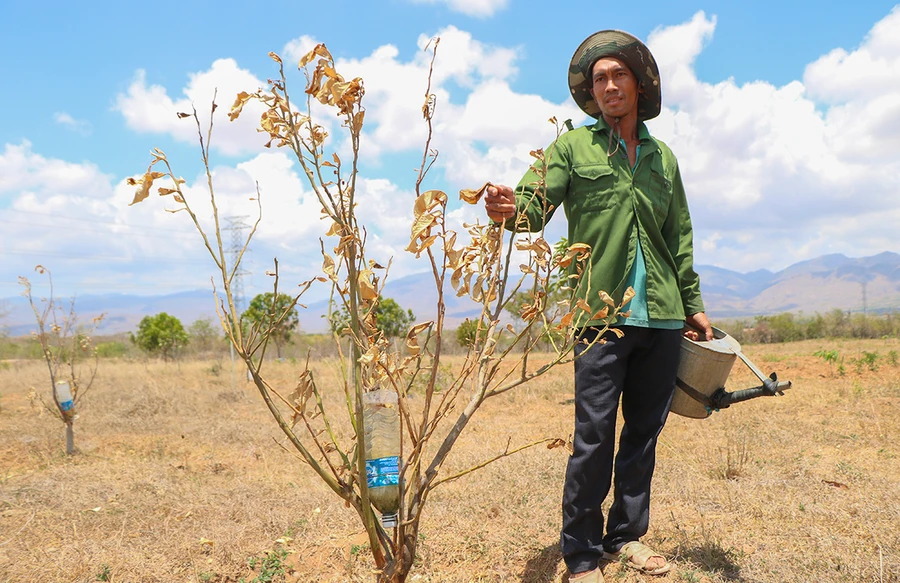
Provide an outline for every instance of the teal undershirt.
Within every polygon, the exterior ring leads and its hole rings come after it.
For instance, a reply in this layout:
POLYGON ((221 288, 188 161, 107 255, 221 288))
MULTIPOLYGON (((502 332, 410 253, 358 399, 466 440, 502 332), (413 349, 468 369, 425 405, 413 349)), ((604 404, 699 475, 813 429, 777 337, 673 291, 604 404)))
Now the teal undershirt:
MULTIPOLYGON (((681 329, 684 324, 683 320, 663 320, 650 318, 648 311, 648 300, 646 284, 647 278, 646 266, 640 240, 638 236, 637 241, 635 261, 626 279, 626 287, 630 286, 634 289, 635 295, 631 301, 624 308, 631 311, 630 315, 626 318, 620 316, 617 321, 617 325, 625 325, 656 329, 681 329)), ((638 144, 635 159, 635 167, 640 155, 640 144, 638 144)), ((627 146, 621 138, 620 145, 627 153, 627 146)), ((634 172, 634 165, 631 172, 634 172)))

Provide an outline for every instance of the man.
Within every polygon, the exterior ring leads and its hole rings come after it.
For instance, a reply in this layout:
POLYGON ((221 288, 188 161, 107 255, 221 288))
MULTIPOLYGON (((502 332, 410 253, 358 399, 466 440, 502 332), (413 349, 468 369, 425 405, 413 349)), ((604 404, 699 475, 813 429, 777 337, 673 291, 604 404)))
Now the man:
MULTIPOLYGON (((650 486, 655 463, 655 447, 672 402, 683 327, 688 323, 688 337, 713 339, 712 330, 704 312, 697 275, 693 267, 692 226, 676 158, 665 144, 651 137, 643 122, 657 116, 662 108, 658 68, 648 48, 638 39, 622 31, 604 30, 588 37, 575 52, 569 68, 569 85, 575 102, 597 122, 563 134, 546 152, 544 186, 539 188, 540 175, 531 168, 515 190, 499 184, 488 188, 485 199, 488 217, 511 228, 538 230, 562 206, 568 220, 568 242, 589 244, 592 249, 590 279, 578 282, 578 291, 596 313, 604 307, 597 292, 604 290, 620 303, 627 287, 635 290, 628 315, 613 323, 624 335, 607 332, 602 343, 576 345, 574 451, 568 462, 563 497, 562 551, 573 583, 602 583, 601 559, 619 560, 648 574, 663 574, 671 568, 664 556, 639 541, 648 531, 650 486), (616 416, 620 396, 624 421, 618 452, 614 452, 616 416), (605 526, 601 506, 613 481, 614 467, 614 497, 605 526)), ((580 333, 587 340, 595 339, 603 320, 586 322, 580 333)))

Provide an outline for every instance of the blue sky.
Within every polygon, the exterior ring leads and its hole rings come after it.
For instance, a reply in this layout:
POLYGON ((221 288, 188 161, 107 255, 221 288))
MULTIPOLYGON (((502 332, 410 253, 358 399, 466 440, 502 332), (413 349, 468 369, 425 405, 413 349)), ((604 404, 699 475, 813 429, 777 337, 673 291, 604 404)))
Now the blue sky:
MULTIPOLYGON (((421 155, 423 127, 417 114, 426 80, 427 55, 420 49, 431 36, 442 36, 436 71, 438 164, 427 185, 451 193, 490 181, 515 183, 528 164, 528 150, 546 145, 553 135, 547 117, 586 122, 569 98, 564 75, 572 52, 586 35, 603 28, 624 28, 648 42, 661 66, 664 112, 648 127, 678 155, 694 219, 696 262, 740 271, 773 270, 829 252, 857 256, 900 250, 894 230, 900 216, 900 9, 891 2, 752 2, 654 1, 613 5, 591 2, 539 3, 510 0, 385 0, 377 2, 269 2, 264 5, 232 2, 5 2, 0 34, 0 233, 0 298, 18 295, 17 275, 31 276, 38 262, 52 269, 58 295, 112 292, 158 294, 208 287, 212 267, 186 216, 168 214, 158 197, 130 208, 131 190, 123 181, 147 168, 150 147, 161 147, 200 197, 203 193, 194 129, 173 115, 193 102, 204 111, 216 86, 219 105, 229 106, 237 90, 254 90, 277 72, 266 54, 272 49, 291 61, 318 42, 326 42, 346 76, 362 75, 366 84, 367 128, 363 144, 363 208, 371 235, 371 253, 382 261, 394 257, 393 278, 426 269, 406 253, 414 169, 421 155)), ((237 125, 219 115, 213 140, 213 163, 225 215, 244 216, 255 211, 247 201, 256 180, 263 192, 264 218, 246 267, 248 296, 269 289, 265 271, 277 255, 286 283, 307 280, 321 263, 317 241, 326 232, 308 191, 286 153, 263 150, 248 115, 237 125)), ((478 209, 453 207, 457 223, 482 217, 478 209)), ((550 236, 565 232, 561 215, 551 227, 550 236)), ((294 91, 300 94, 302 77, 294 73, 294 91)))

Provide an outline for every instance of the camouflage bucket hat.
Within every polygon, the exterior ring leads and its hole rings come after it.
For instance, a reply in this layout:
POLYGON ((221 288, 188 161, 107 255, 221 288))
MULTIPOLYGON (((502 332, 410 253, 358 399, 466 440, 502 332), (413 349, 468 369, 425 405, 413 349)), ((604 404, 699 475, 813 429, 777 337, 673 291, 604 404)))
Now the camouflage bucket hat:
POLYGON ((625 32, 616 30, 604 30, 593 34, 583 41, 573 55, 569 68, 568 81, 572 97, 580 108, 591 117, 600 118, 601 112, 590 92, 592 86, 591 69, 594 63, 602 57, 613 57, 619 59, 629 67, 636 77, 643 89, 638 98, 638 120, 643 121, 657 117, 661 110, 661 91, 658 67, 648 48, 637 38, 625 32))

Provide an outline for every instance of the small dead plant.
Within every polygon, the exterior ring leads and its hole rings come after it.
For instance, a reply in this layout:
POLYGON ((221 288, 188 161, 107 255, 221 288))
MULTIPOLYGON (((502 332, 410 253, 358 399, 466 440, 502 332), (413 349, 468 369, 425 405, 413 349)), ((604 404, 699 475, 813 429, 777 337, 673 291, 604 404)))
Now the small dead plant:
POLYGON ((36 303, 32 293, 32 285, 27 278, 20 276, 18 281, 26 290, 21 294, 27 298, 35 316, 38 330, 31 334, 40 345, 43 358, 47 366, 54 405, 50 406, 44 399, 42 392, 33 391, 33 400, 39 401, 44 408, 64 422, 66 430, 66 454, 74 454, 74 423, 77 406, 93 384, 99 361, 92 339, 93 332, 104 316, 95 317, 87 327, 78 327, 74 296, 70 301, 67 310, 55 299, 51 272, 40 264, 34 268, 40 275, 46 275, 49 294, 36 303))
POLYGON ((726 441, 724 447, 719 447, 720 457, 720 462, 716 469, 716 476, 725 480, 734 480, 744 475, 746 464, 750 461, 751 457, 749 442, 748 431, 746 427, 740 427, 727 430, 726 435, 726 441))

